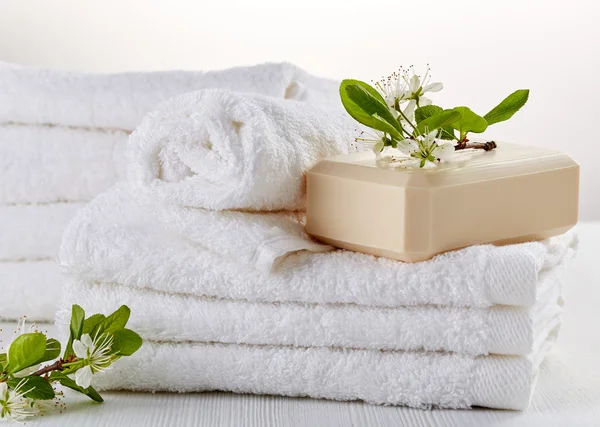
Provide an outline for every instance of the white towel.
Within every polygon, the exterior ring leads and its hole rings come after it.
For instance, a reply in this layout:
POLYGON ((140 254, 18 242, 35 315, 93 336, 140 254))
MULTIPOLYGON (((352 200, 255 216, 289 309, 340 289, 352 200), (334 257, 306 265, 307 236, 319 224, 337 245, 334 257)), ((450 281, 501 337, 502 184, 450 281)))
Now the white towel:
POLYGON ((241 67, 218 71, 200 72, 175 71, 144 73, 125 73, 104 75, 89 74, 25 67, 0 62, 0 123, 14 122, 25 124, 58 124, 68 126, 132 130, 139 125, 143 116, 161 102, 174 96, 200 89, 218 87, 241 92, 261 93, 269 96, 330 105, 339 105, 338 82, 313 76, 290 64, 264 64, 251 67, 241 67))
MULTIPOLYGON (((28 205, 0 206, 0 261, 9 260, 26 260, 57 259, 63 232, 77 210, 83 207, 84 203, 55 203, 44 205, 28 205)), ((4 282, 0 281, 0 290, 4 282)))
POLYGON ((64 287, 64 297, 56 321, 58 326, 68 331, 72 304, 79 304, 91 312, 110 313, 124 303, 132 309, 129 327, 137 331, 146 340, 166 342, 211 342, 264 345, 289 345, 303 347, 340 347, 352 349, 450 351, 471 355, 496 354, 529 355, 549 333, 559 325, 563 302, 561 296, 564 267, 557 267, 545 273, 541 279, 538 302, 533 308, 502 306, 494 306, 490 308, 471 308, 440 306, 418 306, 391 308, 367 307, 351 304, 264 303, 170 294, 118 285, 85 281, 71 281, 64 287))
POLYGON ((87 201, 114 184, 125 173, 117 167, 124 167, 123 151, 129 134, 119 131, 92 131, 56 126, 46 126, 0 125, 0 204, 47 203, 69 201, 87 201))
POLYGON ((576 240, 573 232, 544 241, 504 246, 482 245, 440 255, 427 262, 409 264, 342 250, 320 253, 301 252, 289 255, 269 274, 231 262, 163 227, 153 214, 133 201, 132 190, 122 183, 96 198, 78 213, 65 232, 60 254, 61 263, 70 275, 77 278, 158 290, 170 293, 182 293, 254 301, 322 303, 354 303, 359 305, 393 307, 422 304, 486 307, 495 304, 531 306, 537 301, 540 272, 557 264, 567 254, 573 251, 576 240))
POLYGON ((163 226, 236 264, 251 266, 263 272, 270 272, 290 253, 304 250, 316 253, 331 251, 333 247, 316 242, 304 230, 306 215, 302 212, 283 211, 273 212, 247 212, 231 210, 217 211, 185 207, 163 203, 157 203, 149 197, 141 197, 136 194, 141 205, 156 216, 161 221, 163 226))
POLYGON ((10 262, 0 261, 0 319, 4 320, 16 320, 25 315, 30 321, 49 322, 54 320, 56 311, 59 306, 61 291, 66 278, 61 274, 58 264, 54 261, 43 261, 10 262))
POLYGON ((210 89, 186 94, 167 101, 146 117, 140 126, 131 136, 128 147, 129 168, 128 173, 132 185, 142 193, 171 204, 212 209, 236 209, 259 210, 300 209, 304 207, 305 172, 320 160, 331 155, 348 153, 356 150, 354 135, 357 124, 344 111, 322 109, 306 103, 282 100, 254 94, 243 94, 217 89, 210 89))
POLYGON ((437 407, 448 408, 464 408, 475 406, 520 410, 528 406, 535 384, 539 365, 548 348, 555 341, 556 331, 552 331, 546 341, 530 356, 483 356, 477 357, 441 352, 385 352, 370 350, 352 350, 321 348, 304 348, 192 343, 181 344, 145 342, 141 349, 131 357, 122 359, 110 370, 94 376, 93 385, 101 390, 120 390, 189 392, 219 390, 241 393, 272 394, 346 400, 358 399, 377 404, 406 405, 421 408, 437 407))

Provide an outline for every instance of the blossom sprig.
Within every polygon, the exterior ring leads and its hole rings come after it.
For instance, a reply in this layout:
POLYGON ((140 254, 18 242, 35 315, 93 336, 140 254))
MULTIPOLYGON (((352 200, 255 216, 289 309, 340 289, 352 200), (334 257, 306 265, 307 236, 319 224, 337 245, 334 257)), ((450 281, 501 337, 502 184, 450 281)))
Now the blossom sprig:
POLYGON ((60 398, 60 393, 56 392, 54 386, 58 384, 84 394, 96 402, 103 402, 102 397, 91 385, 93 375, 103 371, 120 358, 134 354, 142 345, 142 338, 133 331, 125 328, 130 316, 130 309, 124 305, 108 316, 96 314, 86 318, 84 310, 79 305, 73 305, 70 326, 70 335, 62 357, 60 344, 56 339, 48 338, 34 327, 26 330, 24 318, 19 323, 16 331, 6 353, 0 353, 0 421, 22 421, 29 417, 40 415, 44 409, 50 406, 43 403, 60 398))
POLYGON ((429 66, 423 78, 416 74, 412 66, 407 69, 402 68, 397 72, 370 85, 362 81, 348 79, 341 82, 340 89, 341 100, 347 112, 356 120, 371 129, 356 138, 357 142, 370 144, 374 152, 379 153, 386 147, 394 148, 404 155, 403 164, 412 167, 431 168, 444 161, 452 161, 455 151, 471 148, 489 151, 497 147, 495 142, 469 144, 469 133, 483 133, 490 125, 510 119, 528 100, 529 90, 517 90, 482 117, 467 107, 462 106, 446 109, 436 105, 424 94, 437 92, 443 89, 442 83, 431 81, 429 66))

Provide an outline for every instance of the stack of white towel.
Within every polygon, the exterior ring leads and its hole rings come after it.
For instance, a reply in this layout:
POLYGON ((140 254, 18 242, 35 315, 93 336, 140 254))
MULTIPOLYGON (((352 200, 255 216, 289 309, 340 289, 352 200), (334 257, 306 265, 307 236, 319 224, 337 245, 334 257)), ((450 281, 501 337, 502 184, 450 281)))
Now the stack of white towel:
POLYGON ((53 320, 64 280, 55 262, 63 230, 78 209, 94 197, 114 184, 124 173, 124 150, 129 133, 139 125, 144 115, 162 101, 176 95, 204 88, 219 87, 244 92, 260 93, 274 97, 334 105, 339 103, 336 82, 314 77, 290 64, 268 64, 211 72, 177 72, 131 73, 108 75, 90 75, 32 68, 0 63, 0 295, 0 317, 9 319, 27 315, 34 320, 45 321, 53 320))
POLYGON ((571 233, 544 241, 499 247, 484 245, 444 254, 424 263, 410 264, 334 249, 311 240, 303 231, 304 172, 322 157, 355 150, 351 144, 354 125, 345 115, 321 110, 306 104, 210 89, 185 95, 162 104, 132 135, 129 142, 129 184, 121 184, 94 199, 76 217, 65 232, 60 261, 71 276, 56 323, 67 326, 71 303, 81 304, 89 312, 108 312, 125 303, 132 308, 131 327, 146 339, 141 351, 94 379, 100 389, 190 391, 217 390, 350 400, 359 399, 374 403, 462 408, 476 405, 521 410, 528 405, 539 364, 556 337, 560 323, 564 265, 574 252, 575 238, 571 233))

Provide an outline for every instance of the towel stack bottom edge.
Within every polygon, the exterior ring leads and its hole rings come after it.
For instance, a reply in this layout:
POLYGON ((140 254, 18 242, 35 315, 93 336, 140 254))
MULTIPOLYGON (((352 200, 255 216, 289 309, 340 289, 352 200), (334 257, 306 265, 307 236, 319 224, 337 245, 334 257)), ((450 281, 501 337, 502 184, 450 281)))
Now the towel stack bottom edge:
MULTIPOLYGON (((139 332, 146 341, 135 357, 121 359, 111 370, 95 377, 94 385, 101 390, 161 391, 178 392, 222 391, 345 400, 362 400, 369 403, 388 405, 405 405, 418 408, 468 408, 474 406, 518 410, 524 410, 530 402, 541 362, 556 340, 562 311, 561 282, 545 280, 553 285, 540 285, 538 305, 532 308, 497 306, 487 309, 439 307, 409 307, 401 309, 363 308, 353 305, 332 306, 261 303, 171 295, 146 289, 133 289, 120 285, 70 280, 65 287, 63 299, 56 321, 61 330, 68 330, 71 303, 82 303, 90 312, 110 312, 124 302, 133 309, 129 327, 139 332), (416 341, 394 342, 393 336, 406 335, 399 321, 407 328, 416 327, 426 317, 430 318, 429 330, 421 329, 416 341), (487 353, 501 341, 513 344, 504 355, 487 353), (454 328, 441 326, 446 322, 455 322, 454 328), (379 332, 387 325, 391 330, 389 334, 379 332), (431 347, 428 352, 422 348, 425 341, 431 347), (462 317, 451 317, 454 312, 462 313, 462 317), (393 348, 382 349, 382 342, 393 348)), ((562 277, 565 270, 561 268, 556 277, 562 277)))
POLYGON ((518 410, 526 409, 531 398, 541 357, 548 351, 557 336, 553 330, 535 356, 505 356, 495 355, 472 357, 453 353, 356 350, 311 347, 307 348, 213 343, 167 343, 145 342, 137 357, 123 360, 108 375, 98 376, 95 386, 101 390, 161 391, 176 392, 224 391, 246 393, 321 398, 336 400, 362 400, 369 403, 388 405, 404 405, 419 408, 468 408, 474 406, 518 410))

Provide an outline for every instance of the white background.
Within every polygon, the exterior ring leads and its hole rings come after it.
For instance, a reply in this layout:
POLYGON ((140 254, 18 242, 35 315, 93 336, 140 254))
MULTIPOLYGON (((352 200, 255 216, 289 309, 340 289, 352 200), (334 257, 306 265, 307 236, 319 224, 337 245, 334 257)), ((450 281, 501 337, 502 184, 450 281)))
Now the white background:
POLYGON ((214 69, 266 61, 291 61, 315 74, 339 78, 376 79, 395 70, 399 65, 431 66, 434 80, 443 82, 446 88, 434 98, 443 106, 467 105, 482 115, 509 93, 518 88, 531 88, 530 102, 510 122, 495 125, 484 136, 489 138, 556 148, 566 151, 581 165, 581 219, 600 219, 600 78, 600 2, 593 0, 478 0, 367 1, 299 0, 294 2, 257 0, 176 1, 128 0, 0 0, 0 60, 49 67, 101 72, 131 70, 182 69, 214 69))

